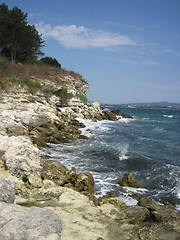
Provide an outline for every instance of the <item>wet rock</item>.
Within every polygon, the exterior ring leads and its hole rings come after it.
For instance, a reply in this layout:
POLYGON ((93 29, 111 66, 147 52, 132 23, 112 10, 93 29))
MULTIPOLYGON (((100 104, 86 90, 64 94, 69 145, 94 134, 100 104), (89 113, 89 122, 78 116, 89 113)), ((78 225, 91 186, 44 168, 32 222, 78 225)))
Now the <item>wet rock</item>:
POLYGON ((94 195, 95 191, 94 186, 94 179, 92 175, 88 172, 83 172, 85 173, 80 173, 77 177, 76 183, 75 184, 75 188, 78 190, 76 191, 82 192, 80 191, 84 192, 82 191, 86 192, 90 192, 89 193, 94 195))
POLYGON ((121 116, 123 115, 123 112, 119 109, 115 109, 110 111, 116 115, 121 116))
POLYGON ((51 161, 47 160, 42 163, 42 168, 41 177, 44 181, 44 179, 48 179, 52 181, 57 184, 57 185, 62 186, 70 181, 70 175, 68 169, 64 166, 59 163, 55 162, 56 161, 51 161))
POLYGON ((35 207, 28 208, 22 207, 17 205, 0 202, 0 230, 1 228, 0 235, 0 239, 12 240, 24 240, 22 239, 35 240, 45 239, 50 240, 61 240, 61 233, 62 227, 60 218, 53 213, 51 209, 43 209, 35 207))
POLYGON ((10 179, 6 178, 0 178, 0 202, 13 203, 14 203, 15 199, 15 188, 14 181, 13 183, 10 179))
POLYGON ((115 109, 111 111, 113 113, 118 116, 122 116, 124 118, 129 118, 133 119, 133 117, 132 116, 128 114, 124 114, 120 109, 115 109))
POLYGON ((119 180, 119 181, 118 183, 122 186, 127 187, 140 188, 144 188, 134 177, 131 173, 128 173, 124 174, 123 178, 119 180))
POLYGON ((46 179, 48 179, 60 186, 64 186, 75 189, 76 190, 80 192, 87 192, 91 194, 94 194, 95 190, 94 189, 94 180, 92 175, 88 172, 77 174, 76 173, 76 169, 74 168, 69 168, 69 169, 57 162, 53 161, 47 161, 49 160, 42 162, 42 171, 41 176, 43 180, 46 179))
MULTIPOLYGON (((151 221, 158 222, 169 222, 173 223, 173 221, 179 221, 180 224, 180 211, 177 211, 174 206, 170 205, 159 205, 152 201, 152 200, 145 198, 141 198, 138 203, 139 206, 142 206, 148 209, 150 213, 150 217, 151 221)), ((180 226, 179 229, 180 231, 180 226)))
POLYGON ((113 121, 117 120, 117 118, 115 114, 110 111, 110 110, 105 108, 105 109, 102 110, 103 118, 107 120, 112 120, 113 121))

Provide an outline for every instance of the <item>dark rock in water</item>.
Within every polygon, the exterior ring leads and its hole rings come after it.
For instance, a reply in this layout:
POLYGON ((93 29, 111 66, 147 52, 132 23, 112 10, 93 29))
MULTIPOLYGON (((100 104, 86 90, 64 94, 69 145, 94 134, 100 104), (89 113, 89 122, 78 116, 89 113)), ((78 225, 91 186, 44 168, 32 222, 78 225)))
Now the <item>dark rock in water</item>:
POLYGON ((92 175, 93 174, 91 174, 88 172, 83 172, 85 173, 80 173, 77 178, 77 180, 75 184, 75 187, 77 191, 82 192, 80 191, 89 192, 90 194, 94 194, 95 193, 94 184, 94 179, 92 175))
POLYGON ((133 117, 131 115, 127 114, 123 114, 123 118, 128 118, 133 119, 133 117))
POLYGON ((124 114, 120 109, 115 109, 111 111, 112 113, 118 116, 120 116, 124 118, 129 118, 133 119, 133 117, 132 116, 128 114, 124 114))
POLYGON ((57 162, 48 160, 42 163, 42 171, 41 176, 43 180, 46 179, 48 179, 52 181, 58 185, 67 187, 72 188, 77 191, 80 192, 87 192, 91 194, 94 194, 95 190, 94 189, 94 180, 92 175, 88 172, 77 174, 76 173, 76 169, 74 168, 69 168, 69 169, 57 162))
POLYGON ((114 121, 117 120, 116 115, 108 109, 106 109, 106 108, 102 110, 103 116, 104 114, 103 119, 110 120, 114 121))
POLYGON ((111 192, 107 192, 105 196, 101 197, 98 198, 99 204, 99 205, 108 204, 112 204, 119 207, 125 207, 126 205, 122 200, 114 199, 110 199, 113 198, 117 197, 116 193, 114 192, 116 191, 109 191, 111 192))
POLYGON ((119 180, 119 181, 118 183, 122 186, 126 187, 141 188, 145 188, 137 181, 136 180, 132 174, 131 173, 127 173, 125 174, 124 174, 123 178, 119 180))
MULTIPOLYGON (((150 213, 150 217, 152 221, 157 222, 172 222, 177 220, 180 224, 180 211, 177 211, 174 206, 170 205, 159 205, 152 201, 152 200, 142 197, 139 201, 138 204, 140 206, 142 206, 148 209, 150 213)), ((179 229, 180 231, 180 226, 179 229)))
POLYGON ((15 187, 14 183, 9 179, 7 178, 0 178, 0 202, 13 203, 14 203, 15 199, 15 187))
POLYGON ((48 179, 52 181, 57 184, 57 185, 62 186, 65 184, 70 182, 71 181, 69 172, 68 168, 67 168, 59 163, 54 161, 47 160, 42 163, 42 170, 41 175, 42 179, 48 179))
POLYGON ((115 115, 122 116, 123 114, 123 112, 119 109, 115 109, 110 112, 114 113, 115 115))
POLYGON ((57 216, 49 209, 43 209, 35 207, 27 208, 23 207, 13 204, 9 204, 1 202, 0 203, 0 239, 9 240, 24 240, 26 239, 29 240, 52 239, 61 240, 61 229, 62 231, 61 219, 57 216))
POLYGON ((79 137, 79 139, 88 139, 88 137, 84 135, 81 134, 79 137))

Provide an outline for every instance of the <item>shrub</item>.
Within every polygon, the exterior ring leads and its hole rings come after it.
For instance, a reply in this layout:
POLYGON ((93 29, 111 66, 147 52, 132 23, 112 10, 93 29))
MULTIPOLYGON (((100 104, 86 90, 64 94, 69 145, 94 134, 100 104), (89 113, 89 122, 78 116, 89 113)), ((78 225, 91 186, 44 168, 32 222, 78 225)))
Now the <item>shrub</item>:
POLYGON ((60 97, 62 106, 67 105, 68 98, 69 99, 73 97, 73 94, 67 92, 69 91, 65 88, 64 88, 62 89, 61 89, 57 91, 54 92, 54 94, 58 97, 60 97))
POLYGON ((50 57, 43 57, 45 58, 41 58, 40 61, 41 62, 47 65, 56 66, 54 67, 61 68, 61 64, 54 58, 50 57))

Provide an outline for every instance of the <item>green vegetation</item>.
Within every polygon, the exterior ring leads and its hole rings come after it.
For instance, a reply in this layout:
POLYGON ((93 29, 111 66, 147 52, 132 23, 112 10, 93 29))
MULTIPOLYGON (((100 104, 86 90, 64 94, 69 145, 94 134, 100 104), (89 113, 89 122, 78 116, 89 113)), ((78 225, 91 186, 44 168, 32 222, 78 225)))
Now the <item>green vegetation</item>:
POLYGON ((15 7, 13 9, 9 10, 7 5, 4 3, 0 5, 0 53, 7 58, 15 62, 22 62, 31 63, 41 55, 43 55, 41 49, 43 42, 41 35, 39 35, 34 25, 29 25, 27 21, 27 13, 23 13, 19 8, 15 7))
POLYGON ((55 66, 53 67, 61 68, 61 64, 54 58, 50 57, 43 57, 45 58, 41 58, 40 61, 42 63, 46 65, 55 66))
POLYGON ((29 92, 33 94, 34 93, 41 89, 42 89, 42 87, 39 81, 30 79, 26 79, 18 77, 8 77, 10 78, 6 78, 5 83, 5 89, 8 89, 13 83, 13 86, 19 87, 17 86, 21 87, 21 88, 26 86, 29 92))
POLYGON ((64 105, 66 105, 68 100, 69 99, 73 97, 73 94, 67 92, 69 91, 65 88, 62 89, 54 92, 53 92, 58 98, 59 96, 61 100, 61 104, 64 105))
POLYGON ((81 101, 83 103, 89 107, 91 107, 91 106, 88 102, 87 98, 85 94, 83 94, 76 92, 76 95, 81 101))

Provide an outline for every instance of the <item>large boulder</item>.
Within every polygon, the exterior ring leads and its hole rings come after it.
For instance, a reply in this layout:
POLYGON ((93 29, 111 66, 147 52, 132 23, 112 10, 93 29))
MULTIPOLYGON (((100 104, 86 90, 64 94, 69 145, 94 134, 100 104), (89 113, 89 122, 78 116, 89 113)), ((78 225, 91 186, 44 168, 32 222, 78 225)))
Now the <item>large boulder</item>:
POLYGON ((76 174, 76 169, 74 168, 69 168, 69 169, 59 163, 54 161, 47 160, 42 163, 42 168, 41 177, 43 180, 48 179, 60 186, 64 186, 72 188, 80 192, 87 192, 91 194, 94 194, 95 190, 94 189, 94 180, 92 175, 88 172, 80 173, 81 174, 76 174))
POLYGON ((118 116, 120 116, 124 118, 129 118, 133 119, 133 117, 132 116, 128 114, 124 114, 120 109, 115 109, 111 111, 113 113, 118 116))
POLYGON ((14 176, 34 186, 38 186, 39 185, 41 181, 40 176, 40 172, 41 168, 40 163, 39 152, 37 148, 33 146, 33 145, 29 138, 24 136, 17 136, 19 137, 11 136, 13 137, 4 136, 0 135, 0 140, 1 144, 0 146, 0 150, 1 154, 3 151, 3 157, 2 155, 1 160, 3 160, 3 164, 8 171, 14 176))
POLYGON ((123 178, 119 180, 119 181, 118 183, 122 186, 126 187, 139 188, 144 188, 135 178, 133 175, 134 174, 129 173, 125 173, 127 174, 124 174, 123 178))
POLYGON ((79 192, 83 191, 81 192, 90 192, 88 193, 93 194, 95 193, 94 184, 94 179, 91 173, 87 172, 83 172, 85 173, 80 173, 77 178, 75 185, 75 187, 79 192))
POLYGON ((102 110, 103 118, 103 119, 110 120, 114 121, 118 119, 117 118, 115 114, 110 111, 110 110, 105 108, 105 109, 102 110))
POLYGON ((61 240, 61 229, 62 231, 61 219, 57 216, 49 209, 43 209, 35 207, 27 208, 23 207, 13 204, 9 204, 1 202, 0 203, 0 239, 9 240, 40 240, 44 239, 49 240, 61 240))
POLYGON ((70 183, 71 182, 76 181, 76 172, 74 168, 74 171, 65 167, 65 166, 59 163, 54 161, 47 160, 42 163, 42 169, 41 176, 43 180, 46 179, 48 179, 52 181, 58 185, 60 186, 64 186, 66 183, 70 183))
POLYGON ((10 179, 6 178, 0 178, 0 202, 13 203, 14 203, 15 199, 15 188, 14 181, 13 183, 10 179))

